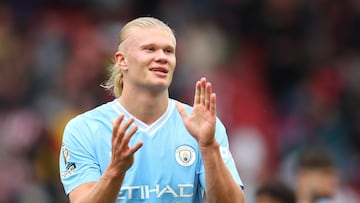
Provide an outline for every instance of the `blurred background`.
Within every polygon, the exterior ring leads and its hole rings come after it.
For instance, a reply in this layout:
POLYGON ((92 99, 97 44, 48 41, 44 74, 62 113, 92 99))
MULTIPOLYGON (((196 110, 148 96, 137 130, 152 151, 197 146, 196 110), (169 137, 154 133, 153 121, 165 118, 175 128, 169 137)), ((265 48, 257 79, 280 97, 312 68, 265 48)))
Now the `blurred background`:
POLYGON ((298 152, 309 146, 317 146, 328 149, 336 165, 340 181, 334 189, 339 202, 360 202, 360 105, 360 0, 174 0, 75 0, 71 1, 59 0, 3 0, 0 4, 0 203, 45 202, 67 202, 58 174, 58 157, 63 129, 67 121, 76 115, 114 98, 99 86, 107 77, 106 67, 112 63, 113 55, 116 50, 118 33, 124 23, 138 16, 156 16, 168 23, 175 30, 177 39, 177 67, 170 93, 172 97, 191 104, 196 80, 204 75, 212 82, 218 99, 218 115, 227 128, 233 156, 245 185, 246 200, 250 203, 254 201, 254 190, 264 181, 276 177, 295 187, 294 168, 298 152))

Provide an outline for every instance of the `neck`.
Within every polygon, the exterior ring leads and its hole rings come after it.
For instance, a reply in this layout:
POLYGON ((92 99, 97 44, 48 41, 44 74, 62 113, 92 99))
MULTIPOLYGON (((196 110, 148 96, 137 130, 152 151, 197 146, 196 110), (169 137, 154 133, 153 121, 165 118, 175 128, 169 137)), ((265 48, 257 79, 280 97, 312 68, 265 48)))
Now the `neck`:
POLYGON ((121 105, 130 113, 138 119, 145 123, 149 125, 156 121, 166 110, 167 108, 169 96, 167 90, 160 93, 146 92, 140 92, 134 93, 132 90, 131 92, 127 91, 123 91, 121 96, 118 99, 121 105))

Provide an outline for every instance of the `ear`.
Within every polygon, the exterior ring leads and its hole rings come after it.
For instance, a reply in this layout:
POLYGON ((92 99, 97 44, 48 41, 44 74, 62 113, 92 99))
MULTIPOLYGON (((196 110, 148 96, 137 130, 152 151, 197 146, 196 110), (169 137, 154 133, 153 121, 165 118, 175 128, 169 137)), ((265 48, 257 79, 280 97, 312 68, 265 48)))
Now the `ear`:
POLYGON ((114 56, 116 64, 122 69, 125 70, 123 69, 127 69, 127 61, 123 53, 119 52, 116 52, 114 56))

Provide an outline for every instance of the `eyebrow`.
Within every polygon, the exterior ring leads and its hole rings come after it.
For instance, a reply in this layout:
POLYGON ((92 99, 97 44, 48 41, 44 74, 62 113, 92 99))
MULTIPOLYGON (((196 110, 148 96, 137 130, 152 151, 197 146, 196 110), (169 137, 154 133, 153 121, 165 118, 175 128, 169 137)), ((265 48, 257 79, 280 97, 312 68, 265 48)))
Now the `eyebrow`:
POLYGON ((140 47, 142 48, 151 46, 155 47, 159 47, 163 48, 165 47, 167 49, 175 50, 175 46, 173 45, 161 45, 154 43, 144 43, 146 44, 141 44, 140 47))

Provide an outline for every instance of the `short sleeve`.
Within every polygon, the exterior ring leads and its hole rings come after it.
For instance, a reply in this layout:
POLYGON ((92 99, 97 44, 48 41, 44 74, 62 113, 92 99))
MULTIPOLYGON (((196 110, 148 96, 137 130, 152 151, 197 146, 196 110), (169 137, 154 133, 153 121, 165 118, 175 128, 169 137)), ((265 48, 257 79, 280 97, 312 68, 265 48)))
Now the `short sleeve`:
POLYGON ((64 131, 62 147, 61 147, 59 159, 60 177, 62 183, 66 194, 67 195, 75 188, 82 184, 90 182, 97 182, 101 175, 99 164, 95 156, 95 150, 94 143, 92 143, 92 136, 91 132, 87 126, 86 121, 80 118, 81 117, 76 117, 67 124, 64 131))

